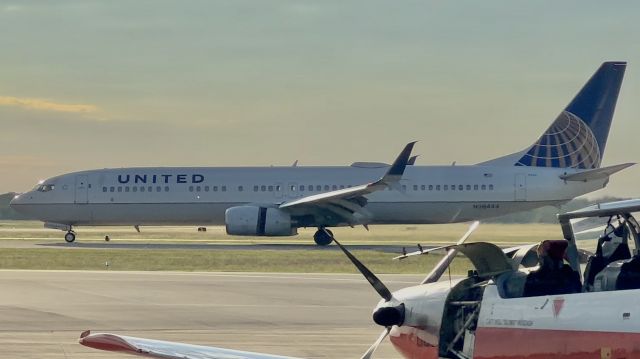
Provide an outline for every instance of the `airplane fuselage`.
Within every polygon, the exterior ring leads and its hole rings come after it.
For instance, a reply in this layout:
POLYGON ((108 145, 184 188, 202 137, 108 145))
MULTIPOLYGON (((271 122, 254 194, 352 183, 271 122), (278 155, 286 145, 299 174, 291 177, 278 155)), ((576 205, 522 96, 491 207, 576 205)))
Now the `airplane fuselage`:
MULTIPOLYGON (((11 203, 15 208, 45 222, 73 225, 220 225, 225 224, 225 210, 231 207, 249 204, 271 206, 305 196, 358 185, 376 180, 387 170, 387 166, 371 164, 356 166, 330 167, 176 167, 105 169, 71 173, 52 178, 42 182, 50 187, 25 193, 11 203)), ((578 196, 604 187, 608 179, 584 182, 564 181, 559 176, 576 170, 515 166, 476 166, 408 166, 398 186, 370 194, 365 208, 372 214, 368 224, 423 224, 460 222, 491 217, 548 205, 558 205, 578 196)), ((301 223, 297 226, 318 225, 344 225, 344 223, 301 223)))

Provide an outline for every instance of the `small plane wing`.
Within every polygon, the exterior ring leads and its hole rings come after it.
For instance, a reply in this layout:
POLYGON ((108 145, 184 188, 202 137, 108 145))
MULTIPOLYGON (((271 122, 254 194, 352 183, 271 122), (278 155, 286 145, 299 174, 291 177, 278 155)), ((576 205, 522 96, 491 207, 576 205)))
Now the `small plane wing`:
POLYGON ((399 182, 409 161, 415 141, 407 144, 387 171, 384 176, 377 180, 377 181, 352 187, 318 194, 312 195, 282 203, 279 207, 281 209, 287 209, 300 208, 305 206, 310 207, 315 207, 331 211, 342 217, 349 223, 358 224, 359 218, 353 214, 358 214, 362 217, 366 217, 369 214, 364 209, 363 201, 357 201, 353 200, 363 196, 386 188, 390 186, 392 187, 399 182))
POLYGON ((152 358, 173 359, 300 359, 297 358, 241 351, 212 347, 140 338, 119 335, 107 333, 99 333, 91 334, 90 331, 86 331, 81 334, 79 343, 85 346, 97 349, 152 358))
POLYGON ((636 163, 624 163, 621 164, 610 166, 581 171, 576 173, 561 175, 560 178, 566 181, 581 181, 585 182, 590 180, 594 180, 603 179, 608 177, 613 174, 629 167, 636 163))

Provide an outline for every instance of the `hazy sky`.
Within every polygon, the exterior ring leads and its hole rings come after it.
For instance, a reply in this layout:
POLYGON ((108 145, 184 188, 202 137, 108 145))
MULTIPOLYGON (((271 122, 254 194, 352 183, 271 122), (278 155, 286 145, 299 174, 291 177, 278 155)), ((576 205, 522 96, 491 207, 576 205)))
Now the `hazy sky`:
MULTIPOLYGON (((603 165, 640 160, 640 46, 640 1, 326 1, 77 1, 0 1, 0 192, 28 190, 41 178, 75 170, 106 167, 176 165, 288 165, 299 159, 301 165, 348 164, 354 161, 391 161, 406 142, 418 140, 419 164, 475 163, 523 149, 533 143, 603 61, 626 59, 629 63, 603 165)), ((613 177, 608 189, 597 193, 640 197, 639 165, 613 177)))

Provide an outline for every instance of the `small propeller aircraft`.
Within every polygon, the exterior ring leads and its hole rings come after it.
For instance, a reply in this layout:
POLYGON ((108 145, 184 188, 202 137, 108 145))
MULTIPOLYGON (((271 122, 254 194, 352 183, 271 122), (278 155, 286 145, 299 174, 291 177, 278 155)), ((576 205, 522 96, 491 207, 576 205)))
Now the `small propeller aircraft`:
MULTIPOLYGON (((392 293, 383 282, 341 244, 336 243, 382 298, 373 312, 373 321, 384 328, 380 336, 361 358, 371 359, 377 347, 388 336, 399 353, 407 359, 454 358, 502 359, 511 358, 594 358, 603 359, 640 358, 640 253, 640 226, 631 213, 640 210, 640 199, 607 203, 559 215, 563 238, 504 250, 488 242, 464 243, 479 224, 473 223, 466 234, 454 245, 442 248, 448 252, 421 283, 392 293), (580 255, 570 220, 588 217, 608 217, 608 224, 597 241, 595 253, 589 254, 584 271, 581 270, 580 255), (476 268, 466 277, 450 281, 438 281, 458 253, 465 255, 476 268)), ((81 334, 80 343, 88 347, 149 357, 171 359, 293 359, 287 357, 160 341, 103 333, 93 334, 88 331, 81 334)), ((403 254, 400 259, 433 252, 420 247, 419 251, 403 254)))

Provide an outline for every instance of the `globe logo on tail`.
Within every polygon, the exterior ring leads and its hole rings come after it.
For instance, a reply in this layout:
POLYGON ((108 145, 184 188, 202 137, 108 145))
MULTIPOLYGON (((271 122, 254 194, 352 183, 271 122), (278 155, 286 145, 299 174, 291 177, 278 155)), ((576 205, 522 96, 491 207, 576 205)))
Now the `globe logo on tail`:
POLYGON ((591 169, 600 167, 601 158, 597 140, 592 131, 583 120, 571 112, 563 111, 542 136, 528 149, 526 153, 516 164, 516 166, 524 166, 545 167, 591 169))

